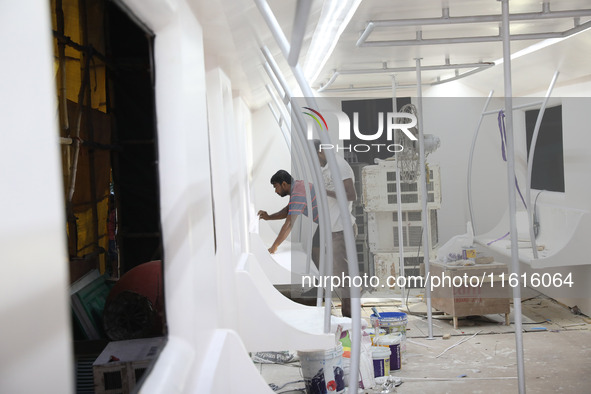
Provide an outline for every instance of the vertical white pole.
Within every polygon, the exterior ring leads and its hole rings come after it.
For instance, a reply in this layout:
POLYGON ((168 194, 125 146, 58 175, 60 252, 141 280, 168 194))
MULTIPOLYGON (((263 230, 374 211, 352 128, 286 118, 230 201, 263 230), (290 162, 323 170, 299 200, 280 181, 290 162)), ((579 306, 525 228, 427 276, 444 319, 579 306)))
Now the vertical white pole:
MULTIPOLYGON (((516 195, 515 172, 513 124, 511 69, 510 37, 509 16, 509 11, 508 0, 501 0, 502 4, 502 24, 504 71, 504 85, 506 125, 507 153, 507 173, 510 227, 511 250, 512 262, 512 273, 519 278, 520 272, 518 252, 518 243, 516 224, 516 195)), ((522 332, 521 296, 520 285, 512 287, 513 293, 513 302, 515 326, 516 354, 517 362, 519 393, 525 394, 523 341, 522 332)))
MULTIPOLYGON (((399 277, 405 277, 404 266, 404 253, 402 217, 401 185, 400 176, 400 168, 398 160, 398 152, 395 152, 396 165, 397 167, 396 173, 397 207, 398 228, 399 258, 399 277)), ((393 112, 397 113, 397 92, 395 75, 393 74, 392 79, 393 112)), ((402 307, 406 306, 405 296, 404 298, 405 290, 405 286, 400 286, 402 307)), ((398 133, 395 133, 394 138, 394 143, 398 145, 398 133)))
POLYGON ((421 196, 422 208, 422 220, 423 224, 422 239, 424 257, 425 271, 427 279, 425 285, 425 295, 427 307, 428 335, 428 339, 433 339, 432 309, 431 304, 431 280, 429 275, 430 269, 430 248, 427 205, 428 191, 426 181, 426 168, 424 148, 424 134, 422 99, 421 58, 416 58, 417 92, 417 102, 419 141, 419 155, 420 177, 421 196))
MULTIPOLYGON (((357 253, 354 234, 344 184, 340 182, 335 182, 335 191, 343 225, 349 276, 353 278, 359 275, 359 269, 357 259, 357 253)), ((352 322, 352 334, 355 339, 351 345, 351 358, 349 382, 349 390, 354 393, 358 390, 358 381, 361 329, 360 291, 358 287, 352 286, 350 290, 352 322)), ((266 0, 254 0, 273 35, 283 54, 286 58, 290 55, 289 44, 282 30, 266 0)), ((296 64, 290 68, 304 96, 311 107, 317 107, 315 96, 306 79, 300 66, 296 64)), ((333 178, 342 179, 333 150, 328 150, 326 156, 333 178)), ((322 143, 330 143, 330 139, 326 133, 318 133, 322 143)), ((312 152, 312 141, 307 141, 312 152)), ((325 247, 330 248, 330 241, 325 247)), ((297 115, 301 114, 297 111, 293 111, 297 115)), ((315 161, 313 166, 318 167, 315 161)), ((326 198, 324 195, 318 197, 326 198)), ((305 138, 302 134, 301 138, 305 138)))
POLYGON ((472 189, 471 185, 472 173, 472 169, 473 157, 476 143, 480 127, 486 111, 494 91, 491 90, 485 103, 484 107, 482 111, 472 140, 471 147, 469 155, 467 175, 467 193, 471 227, 473 230, 473 234, 476 234, 474 223, 473 207, 472 200, 472 189))
MULTIPOLYGON (((309 150, 305 148, 305 141, 302 141, 302 148, 307 162, 311 164, 313 181, 315 184, 319 214, 319 243, 322 251, 322 246, 326 247, 326 253, 320 253, 319 271, 321 276, 327 276, 332 275, 332 271, 328 271, 329 267, 327 266, 326 261, 332 261, 333 252, 332 247, 332 242, 326 241, 332 239, 331 234, 330 222, 328 218, 328 211, 325 188, 321 171, 316 157, 312 157, 309 150)), ((264 47, 261 50, 273 74, 277 79, 281 86, 285 94, 286 103, 290 101, 292 97, 291 89, 289 87, 278 66, 268 48, 264 47)), ((295 136, 296 142, 304 133, 305 121, 301 119, 301 113, 292 109, 292 124, 296 129, 292 136, 295 136)), ((325 318, 324 327, 326 333, 330 332, 332 294, 327 291, 325 299, 325 318)), ((317 306, 322 306, 323 287, 318 287, 317 306)))

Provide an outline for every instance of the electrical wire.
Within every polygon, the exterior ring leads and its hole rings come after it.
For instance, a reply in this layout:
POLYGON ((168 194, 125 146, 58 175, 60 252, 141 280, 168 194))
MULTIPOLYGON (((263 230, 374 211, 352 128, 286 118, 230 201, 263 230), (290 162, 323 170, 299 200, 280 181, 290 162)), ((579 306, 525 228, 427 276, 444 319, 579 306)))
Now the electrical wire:
MULTIPOLYGON (((415 313, 416 312, 411 312, 408 305, 408 300, 410 292, 410 286, 407 290, 405 305, 406 304, 407 311, 409 315, 413 315, 417 316, 424 317, 423 314, 415 313)), ((420 250, 422 245, 422 241, 423 237, 422 236, 424 230, 421 226, 421 233, 419 239, 419 243, 417 253, 417 262, 420 256, 420 250)), ((403 257, 403 265, 404 263, 404 255, 403 257)))
POLYGON ((465 338, 461 340, 455 344, 449 347, 442 352, 434 358, 438 358, 448 351, 457 346, 467 341, 475 336, 483 330, 480 330, 476 332, 476 333, 469 337, 465 338))
POLYGON ((537 238, 537 236, 539 232, 539 224, 536 212, 537 202, 538 197, 539 197, 542 192, 546 191, 547 190, 542 190, 540 191, 539 191, 534 200, 533 213, 534 218, 533 222, 534 228, 534 234, 537 238))
MULTIPOLYGON (((288 382, 284 384, 281 386, 275 385, 277 384, 270 383, 269 386, 273 391, 277 391, 282 389, 288 385, 293 384, 302 383, 306 381, 304 380, 298 380, 296 381, 288 382)), ((301 391, 306 389, 291 389, 287 391, 286 392, 298 390, 301 391)))

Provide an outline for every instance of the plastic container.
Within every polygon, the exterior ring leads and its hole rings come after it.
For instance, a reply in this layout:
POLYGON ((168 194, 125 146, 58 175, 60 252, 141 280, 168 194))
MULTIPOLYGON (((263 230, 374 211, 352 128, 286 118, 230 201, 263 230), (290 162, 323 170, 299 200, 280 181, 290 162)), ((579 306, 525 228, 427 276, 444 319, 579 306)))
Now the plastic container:
MULTIPOLYGON (((371 351, 371 341, 368 332, 364 330, 361 337, 359 367, 359 387, 360 389, 373 387, 375 384, 373 362, 371 351)), ((342 367, 343 365, 345 385, 347 388, 349 383, 350 363, 350 355, 351 345, 350 332, 345 330, 341 336, 340 342, 343 346, 342 367)))
POLYGON ((463 248, 462 249, 462 258, 465 260, 467 260, 475 262, 476 260, 476 249, 473 247, 465 247, 463 248))
POLYGON ((401 370, 401 349, 402 335, 399 333, 393 333, 387 335, 378 337, 376 341, 377 346, 387 347, 391 352, 390 359, 390 371, 401 370))
POLYGON ((378 377, 385 376, 389 375, 390 367, 390 349, 387 347, 379 346, 375 346, 371 348, 372 352, 373 363, 374 369, 374 377, 378 377))
POLYGON ((307 394, 344 393, 345 389, 344 372, 342 365, 342 360, 343 348, 340 343, 336 348, 332 348, 327 350, 309 351, 298 351, 298 357, 300 358, 302 374, 305 381, 306 389, 307 394))
POLYGON ((386 331, 382 329, 370 328, 366 328, 364 331, 365 334, 369 335, 372 347, 376 345, 374 341, 374 340, 376 336, 375 332, 378 332, 378 335, 385 335, 386 333, 386 331))
MULTIPOLYGON (((381 312, 379 318, 374 314, 370 315, 370 319, 372 327, 379 327, 385 330, 386 334, 396 333, 400 333, 402 336, 400 347, 401 352, 406 352, 406 326, 408 321, 406 313, 400 312, 381 312)), ((374 340, 375 343, 375 337, 374 340)))

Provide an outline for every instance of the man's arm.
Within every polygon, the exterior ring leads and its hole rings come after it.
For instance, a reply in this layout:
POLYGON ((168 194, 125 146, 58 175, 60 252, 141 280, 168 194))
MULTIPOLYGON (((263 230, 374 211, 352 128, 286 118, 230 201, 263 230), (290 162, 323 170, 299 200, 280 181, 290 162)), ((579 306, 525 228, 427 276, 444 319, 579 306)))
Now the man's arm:
MULTIPOLYGON (((352 178, 348 178, 343 181, 347 199, 349 201, 354 201, 357 199, 356 192, 352 178)), ((336 192, 334 191, 327 190, 327 196, 331 197, 336 198, 336 192)))
POLYGON ((287 215, 286 219, 277 237, 272 246, 268 249, 269 253, 274 254, 281 243, 287 238, 291 231, 293 225, 292 216, 294 215, 287 215))
POLYGON ((288 205, 281 210, 273 214, 269 215, 266 211, 262 210, 258 211, 258 215, 260 219, 267 220, 275 220, 284 219, 288 217, 288 205))

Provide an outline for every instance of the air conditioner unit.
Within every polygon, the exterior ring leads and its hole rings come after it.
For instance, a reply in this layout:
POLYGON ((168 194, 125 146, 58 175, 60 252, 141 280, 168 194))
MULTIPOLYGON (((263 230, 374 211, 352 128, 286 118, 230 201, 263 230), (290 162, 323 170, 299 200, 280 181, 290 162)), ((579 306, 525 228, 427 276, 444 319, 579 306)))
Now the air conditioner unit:
MULTIPOLYGON (((408 250, 412 250, 416 251, 422 247, 423 237, 423 232, 422 211, 402 211, 402 219, 403 247, 408 250)), ((438 241, 437 210, 435 209, 429 209, 428 212, 429 239, 430 243, 429 249, 433 249, 437 247, 438 241)), ((397 252, 399 250, 398 219, 398 212, 392 212, 393 238, 393 251, 397 252)))
MULTIPOLYGON (((365 166, 362 171, 363 204, 366 212, 386 212, 397 211, 398 207, 398 195, 400 195, 402 210, 422 210, 422 204, 421 189, 418 182, 405 183, 401 183, 400 188, 400 194, 397 190, 396 179, 397 166, 395 161, 380 161, 377 165, 365 166)), ((430 165, 426 174, 428 176, 427 189, 427 205, 428 209, 438 209, 441 205, 441 192, 440 171, 439 166, 434 165, 430 165)))
POLYGON ((95 394, 126 394, 131 393, 153 361, 161 349, 164 343, 164 337, 156 337, 154 338, 148 338, 111 342, 105 348, 93 364, 93 369, 95 394))
POLYGON ((418 253, 414 252, 404 252, 404 280, 400 279, 401 282, 397 282, 396 278, 400 276, 399 268, 400 260, 400 253, 377 253, 373 255, 374 271, 374 275, 379 279, 380 289, 397 289, 396 283, 404 284, 404 288, 418 288, 423 287, 424 281, 420 278, 421 274, 420 269, 421 265, 424 261, 424 256, 422 252, 418 253), (387 286, 391 284, 392 286, 387 286))
MULTIPOLYGON (((400 247, 399 243, 398 212, 373 212, 368 214, 368 223, 367 230, 369 250, 373 253, 383 253, 398 252, 400 247)), ((426 247, 423 244, 423 230, 422 211, 416 211, 403 211, 401 216, 404 252, 416 252, 426 247)), ((428 209, 427 225, 429 230, 429 244, 426 249, 432 250, 436 248, 438 244, 438 218, 436 209, 428 209)))

